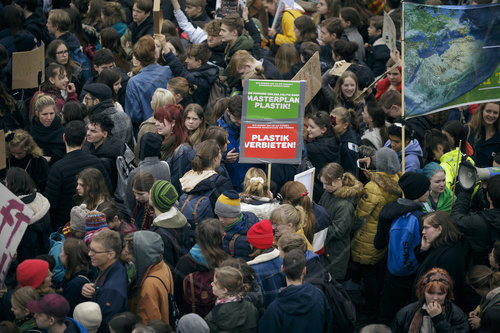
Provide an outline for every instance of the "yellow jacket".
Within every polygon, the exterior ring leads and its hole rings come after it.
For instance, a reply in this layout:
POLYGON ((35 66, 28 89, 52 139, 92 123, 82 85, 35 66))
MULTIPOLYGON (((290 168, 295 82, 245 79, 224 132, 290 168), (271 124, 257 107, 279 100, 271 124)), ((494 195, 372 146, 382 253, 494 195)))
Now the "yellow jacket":
MULTIPOLYGON (((441 156, 440 161, 440 166, 444 169, 446 177, 446 187, 453 190, 454 180, 456 174, 457 166, 457 158, 459 166, 462 161, 462 155, 459 151, 459 147, 453 150, 446 153, 441 156)), ((467 161, 468 161, 475 165, 474 161, 469 157, 467 157, 467 161)))
POLYGON ((274 41, 275 45, 279 46, 284 43, 295 44, 296 38, 294 31, 294 23, 295 19, 303 15, 302 12, 296 9, 288 9, 283 12, 282 17, 281 23, 282 33, 276 34, 274 41))
POLYGON ((395 201, 401 196, 401 190, 398 184, 399 176, 398 174, 391 175, 384 172, 372 172, 370 181, 364 186, 363 193, 356 209, 355 216, 356 219, 365 218, 365 223, 356 232, 351 242, 351 256, 353 261, 363 264, 375 264, 381 260, 385 255, 386 249, 382 250, 376 250, 373 243, 377 231, 378 219, 380 211, 385 205, 395 201))

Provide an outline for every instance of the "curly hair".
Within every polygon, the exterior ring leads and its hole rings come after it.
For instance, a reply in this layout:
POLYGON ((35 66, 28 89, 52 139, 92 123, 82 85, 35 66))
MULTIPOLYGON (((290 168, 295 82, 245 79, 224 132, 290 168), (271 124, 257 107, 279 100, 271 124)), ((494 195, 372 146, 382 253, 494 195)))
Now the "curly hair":
POLYGON ((17 129, 12 132, 7 132, 6 137, 12 136, 11 140, 7 142, 6 148, 7 158, 9 158, 13 155, 10 154, 10 148, 15 147, 19 147, 24 150, 25 150, 27 154, 34 158, 38 158, 43 156, 43 152, 41 148, 37 144, 31 135, 26 131, 21 129, 17 129))

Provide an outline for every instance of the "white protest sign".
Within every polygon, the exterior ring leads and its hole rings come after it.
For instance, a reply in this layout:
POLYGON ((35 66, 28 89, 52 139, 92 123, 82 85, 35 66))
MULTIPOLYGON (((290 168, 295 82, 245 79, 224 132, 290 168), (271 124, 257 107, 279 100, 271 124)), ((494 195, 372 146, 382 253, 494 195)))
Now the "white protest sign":
POLYGON ((0 225, 0 287, 3 285, 7 272, 20 242, 29 223, 30 219, 33 215, 33 211, 20 200, 2 184, 0 184, 0 216, 1 220, 0 225))
POLYGON ((314 181, 315 173, 315 169, 314 167, 295 175, 293 180, 301 183, 306 187, 308 194, 312 201, 313 197, 314 181))
POLYGON ((390 50, 396 50, 396 29, 393 21, 391 17, 385 12, 384 11, 383 32, 383 36, 385 43, 389 49, 390 50))

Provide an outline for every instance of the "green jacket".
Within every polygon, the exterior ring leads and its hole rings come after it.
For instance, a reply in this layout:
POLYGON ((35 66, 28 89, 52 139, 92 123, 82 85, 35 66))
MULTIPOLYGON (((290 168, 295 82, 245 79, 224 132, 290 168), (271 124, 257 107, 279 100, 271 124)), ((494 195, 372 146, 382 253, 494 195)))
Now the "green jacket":
POLYGON ((431 198, 429 195, 428 206, 432 210, 428 210, 425 206, 424 210, 427 214, 434 210, 439 211, 444 211, 450 214, 452 202, 457 199, 456 198, 453 193, 449 188, 445 187, 445 189, 443 193, 439 196, 439 200, 438 201, 436 209, 432 209, 431 198), (452 198, 455 197, 455 199, 452 198))
POLYGON ((230 62, 232 56, 239 50, 247 50, 251 55, 253 52, 254 40, 249 35, 241 34, 232 44, 228 44, 225 54, 224 60, 225 60, 227 66, 219 75, 227 77, 227 82, 229 87, 234 87, 237 83, 240 77, 234 77, 231 75, 230 62))
POLYGON ((237 302, 225 303, 217 305, 212 309, 208 315, 204 318, 210 328, 210 333, 223 332, 246 333, 257 332, 257 326, 259 318, 258 311, 253 304, 244 300, 237 302))

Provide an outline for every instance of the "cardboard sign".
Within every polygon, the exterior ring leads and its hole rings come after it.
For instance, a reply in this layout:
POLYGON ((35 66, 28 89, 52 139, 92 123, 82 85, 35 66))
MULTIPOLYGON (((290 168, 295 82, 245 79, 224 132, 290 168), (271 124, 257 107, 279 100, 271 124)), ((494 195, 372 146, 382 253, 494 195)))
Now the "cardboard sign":
POLYGON ((383 30, 383 36, 385 43, 389 49, 390 50, 396 50, 396 38, 397 34, 396 33, 396 29, 393 21, 391 17, 384 11, 383 30))
POLYGON ((266 80, 245 80, 244 87, 241 132, 240 139, 239 156, 239 163, 274 163, 297 164, 301 162, 303 141, 302 135, 306 82, 266 80))
POLYGON ((315 169, 314 167, 310 169, 309 169, 294 176, 294 181, 296 181, 302 183, 306 188, 309 194, 308 195, 311 199, 312 201, 313 197, 314 181, 315 173, 315 169))
POLYGON ((29 223, 30 219, 33 215, 33 211, 20 200, 3 185, 0 183, 0 286, 3 286, 7 272, 20 242, 29 223))
POLYGON ((5 135, 4 130, 0 130, 0 170, 5 169, 6 167, 6 152, 5 135))
POLYGON ((350 67, 351 63, 349 63, 344 60, 340 61, 335 63, 333 68, 329 71, 331 75, 340 76, 350 67))
POLYGON ((216 18, 221 18, 226 16, 230 14, 236 13, 240 14, 243 7, 246 7, 246 0, 217 0, 216 3, 216 18))
POLYGON ((31 51, 23 52, 16 52, 12 53, 12 89, 26 89, 37 88, 45 80, 44 76, 45 68, 45 47, 43 43, 40 47, 31 51))
POLYGON ((321 73, 320 60, 319 52, 316 52, 308 61, 299 71, 294 77, 291 81, 298 81, 305 80, 307 83, 306 87, 305 104, 307 106, 321 88, 321 73))
POLYGON ((163 21, 163 16, 161 8, 161 0, 154 0, 153 9, 154 32, 154 34, 161 34, 161 32, 163 21))

